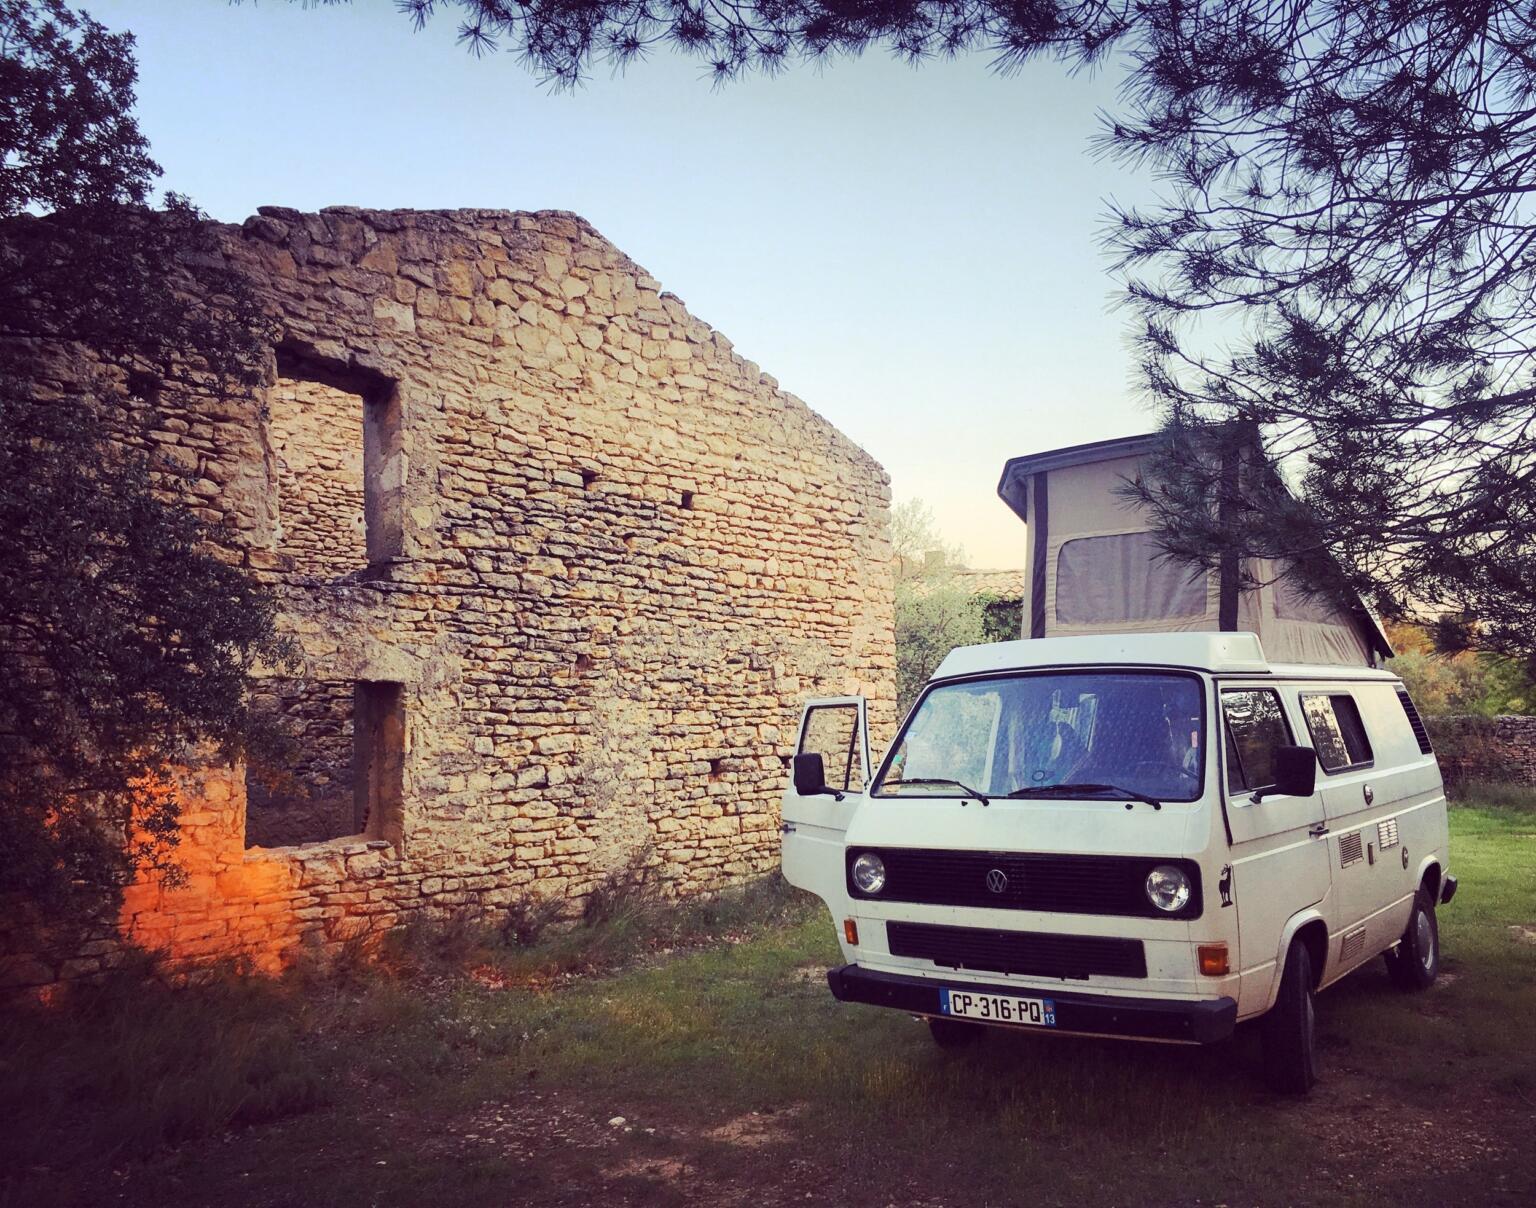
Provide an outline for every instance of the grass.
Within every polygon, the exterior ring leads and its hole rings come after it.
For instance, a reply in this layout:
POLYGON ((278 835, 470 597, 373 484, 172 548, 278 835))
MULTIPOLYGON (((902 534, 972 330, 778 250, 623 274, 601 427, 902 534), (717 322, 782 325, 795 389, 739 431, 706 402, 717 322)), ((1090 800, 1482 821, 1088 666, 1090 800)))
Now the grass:
POLYGON ((1471 781, 1447 786, 1453 806, 1468 806, 1485 810, 1493 810, 1523 812, 1536 812, 1536 788, 1518 783, 1504 782, 1471 781))
POLYGON ((1390 1013, 1391 1028, 1375 1028, 1386 977, 1373 971, 1349 977, 1327 996, 1330 1035, 1347 1040, 1358 1060, 1395 1061, 1408 1045, 1422 1057, 1400 1073, 1404 1082, 1432 1092, 1466 1081, 1502 1092, 1523 1093, 1536 1100, 1536 1040, 1530 1021, 1536 1018, 1536 943, 1524 942, 1510 930, 1525 924, 1536 928, 1536 793, 1520 802, 1494 809, 1460 808, 1452 810, 1452 869, 1461 883, 1455 902, 1438 913, 1443 953, 1442 984, 1435 989, 1433 1011, 1403 1010, 1390 1013))
POLYGON ((826 912, 772 880, 712 903, 666 907, 632 894, 581 927, 520 944, 464 922, 397 938, 376 968, 268 983, 232 978, 192 991, 107 985, 59 1016, 23 1015, 1 1034, 0 1205, 96 1198, 104 1186, 127 1202, 424 1203, 451 1189, 457 1203, 673 1202, 678 1186, 704 1186, 692 1199, 723 1199, 733 1187, 760 1203, 829 1198, 882 1203, 926 1197, 970 1203, 1039 1202, 1361 1203, 1381 1197, 1516 1203, 1536 1189, 1536 1162, 1523 1156, 1536 1094, 1536 947, 1511 935, 1511 926, 1536 922, 1536 800, 1452 811, 1453 859, 1462 890, 1442 915, 1443 983, 1427 995, 1401 996, 1375 967, 1353 976, 1319 1000, 1328 1082, 1306 1105, 1276 1099, 1259 1088, 1253 1036, 1203 1050, 1000 1034, 960 1056, 935 1051, 920 1026, 895 1013, 834 1003, 819 973, 839 958, 826 912), (705 1125, 741 1119, 778 1121, 775 1145, 723 1144, 705 1125), (501 1118, 534 1121, 526 1139, 486 1147, 501 1118), (658 1130, 616 1134, 605 1121, 621 1114, 658 1130), (675 1159, 696 1183, 643 1173, 675 1159), (1428 1164, 1395 1160, 1401 1144, 1440 1155, 1428 1164))
POLYGON ((67 1020, 32 1014, 9 1020, 0 1043, 0 1083, 6 1090, 0 1105, 0 1152, 7 1170, 103 1164, 207 1135, 209 1131, 248 1125, 314 1110, 329 1103, 329 1089, 303 1049, 310 1013, 276 986, 228 977, 190 993, 130 982, 122 978, 79 995, 67 1020))

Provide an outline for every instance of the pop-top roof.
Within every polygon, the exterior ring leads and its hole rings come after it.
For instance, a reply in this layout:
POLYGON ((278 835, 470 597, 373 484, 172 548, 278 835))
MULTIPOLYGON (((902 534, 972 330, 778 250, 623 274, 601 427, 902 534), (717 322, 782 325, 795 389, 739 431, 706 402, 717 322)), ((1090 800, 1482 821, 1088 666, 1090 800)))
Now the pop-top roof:
POLYGON ((1028 527, 1032 569, 1028 622, 1033 641, 1089 628, 1105 634, 1110 624, 1123 624, 1135 633, 1185 629, 1192 620, 1200 629, 1259 630, 1277 651, 1311 663, 1336 646, 1340 662, 1371 662, 1375 655, 1393 656, 1378 620, 1357 595, 1337 601, 1304 601, 1304 609, 1282 613, 1271 569, 1259 570, 1271 586, 1252 589, 1241 580, 1247 564, 1238 565, 1238 574, 1221 578, 1221 599, 1200 616, 1165 560, 1151 559, 1130 543, 1138 510, 1120 495, 1123 468, 1156 451, 1163 437, 1154 432, 1012 457, 1005 465, 996 492, 1028 527), (1092 549, 1082 538, 1103 538, 1100 549, 1092 549), (1136 558, 1146 561, 1148 578, 1141 578, 1136 558), (1068 567, 1068 549, 1078 554, 1068 567))
POLYGON ((1021 520, 1027 521, 1027 494, 1030 476, 1039 473, 1124 457, 1142 456, 1153 451, 1161 438, 1156 434, 1143 434, 1071 446, 1010 459, 1005 464, 997 492, 1021 520))

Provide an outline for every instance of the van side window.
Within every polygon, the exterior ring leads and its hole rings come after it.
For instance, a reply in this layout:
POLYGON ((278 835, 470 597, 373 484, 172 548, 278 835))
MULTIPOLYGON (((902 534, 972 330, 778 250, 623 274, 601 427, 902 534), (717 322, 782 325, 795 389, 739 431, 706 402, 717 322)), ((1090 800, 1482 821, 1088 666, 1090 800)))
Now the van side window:
POLYGON ((1221 692, 1224 722, 1228 791, 1233 793, 1260 789, 1274 785, 1273 754, 1277 747, 1291 744, 1291 735, 1276 691, 1272 689, 1241 689, 1221 692))
POLYGON ((1302 710, 1321 765, 1329 773, 1365 766, 1373 761, 1373 753, 1357 705, 1349 694, 1302 694, 1301 699, 1302 710))
POLYGON ((816 753, 822 755, 826 785, 839 791, 854 792, 862 790, 864 773, 858 747, 858 708, 856 704, 814 705, 806 716, 797 753, 816 753))

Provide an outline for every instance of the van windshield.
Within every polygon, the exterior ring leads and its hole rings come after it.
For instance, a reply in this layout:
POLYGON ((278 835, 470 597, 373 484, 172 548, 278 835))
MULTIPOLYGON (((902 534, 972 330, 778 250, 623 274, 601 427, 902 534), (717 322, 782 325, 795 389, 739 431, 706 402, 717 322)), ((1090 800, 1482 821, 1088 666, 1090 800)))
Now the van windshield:
POLYGON ((1109 797, 1124 789, 1164 801, 1195 801, 1203 784, 1204 723, 1200 680, 1184 673, 1026 673, 938 686, 927 693, 904 729, 889 761, 872 791, 874 796, 964 797, 968 788, 989 796, 1028 795, 1029 790, 1061 785, 1114 785, 1116 793, 1085 791, 1083 797, 1109 797))

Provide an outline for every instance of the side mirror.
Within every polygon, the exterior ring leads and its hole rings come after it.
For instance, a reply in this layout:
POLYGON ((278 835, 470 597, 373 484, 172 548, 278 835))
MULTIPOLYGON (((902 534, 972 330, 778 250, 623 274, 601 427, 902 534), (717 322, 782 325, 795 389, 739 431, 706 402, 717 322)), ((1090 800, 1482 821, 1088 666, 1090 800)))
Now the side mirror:
POLYGON ((793 785, 797 794, 803 797, 830 794, 839 802, 844 798, 842 793, 830 788, 826 785, 823 757, 818 753, 802 753, 794 756, 792 762, 793 785))
POLYGON ((1281 746, 1274 749, 1275 785, 1254 793, 1252 801, 1260 801, 1266 796, 1283 795, 1309 797, 1315 792, 1317 765, 1317 757, 1314 748, 1302 746, 1281 746))

